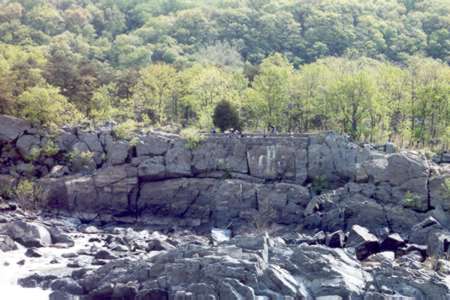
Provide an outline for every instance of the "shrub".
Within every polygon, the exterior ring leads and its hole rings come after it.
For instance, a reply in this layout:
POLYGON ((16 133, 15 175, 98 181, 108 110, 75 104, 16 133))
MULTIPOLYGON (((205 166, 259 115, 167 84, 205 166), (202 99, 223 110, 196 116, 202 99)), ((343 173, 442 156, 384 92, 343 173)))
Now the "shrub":
POLYGON ((78 123, 83 117, 73 104, 69 102, 67 98, 61 94, 58 88, 48 85, 47 86, 41 87, 36 86, 28 89, 18 97, 19 110, 18 108, 19 116, 27 119, 31 121, 42 125, 51 129, 67 124, 71 124, 78 123))
POLYGON ((218 127, 223 133, 226 130, 231 128, 240 130, 241 128, 238 111, 235 109, 231 103, 225 100, 223 100, 217 104, 215 108, 213 116, 213 120, 214 126, 218 127))
POLYGON ((54 156, 59 152, 59 148, 55 143, 54 141, 50 140, 48 140, 46 144, 41 148, 41 154, 46 155, 44 156, 50 157, 54 156))
POLYGON ((413 208, 417 206, 418 205, 418 201, 420 201, 420 197, 416 194, 413 193, 409 191, 407 191, 404 196, 403 199, 403 205, 406 207, 413 208))
POLYGON ((41 154, 41 148, 40 148, 37 146, 33 146, 30 150, 29 154, 26 156, 26 160, 27 160, 31 162, 36 161, 38 160, 41 154))
POLYGON ((39 198, 40 194, 42 193, 42 189, 32 181, 28 179, 22 179, 17 185, 14 193, 18 201, 21 205, 22 207, 30 209, 35 208, 36 208, 36 202, 39 198))
POLYGON ((114 131, 115 136, 120 139, 129 140, 133 139, 133 134, 134 132, 137 128, 137 122, 133 120, 128 120, 116 126, 113 131, 114 131))
POLYGON ((77 149, 75 149, 69 153, 68 158, 71 164, 72 170, 77 171, 82 171, 89 167, 90 165, 94 163, 93 160, 94 153, 90 151, 81 151, 77 149))
POLYGON ((188 149, 192 150, 198 147, 203 140, 204 139, 198 129, 191 127, 182 130, 180 134, 187 141, 186 145, 188 149))

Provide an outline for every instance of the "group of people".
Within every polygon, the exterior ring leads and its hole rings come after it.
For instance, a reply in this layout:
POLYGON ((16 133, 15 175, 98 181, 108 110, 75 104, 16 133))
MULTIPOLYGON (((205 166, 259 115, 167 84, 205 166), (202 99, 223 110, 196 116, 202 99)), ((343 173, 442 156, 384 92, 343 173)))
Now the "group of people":
MULTIPOLYGON (((223 132, 226 136, 227 135, 231 137, 234 136, 241 137, 245 137, 239 129, 235 129, 231 128, 223 132)), ((211 134, 214 135, 217 133, 215 128, 212 128, 211 130, 211 134)))
MULTIPOLYGON (((224 131, 223 133, 228 136, 230 137, 234 136, 239 137, 244 137, 244 135, 239 129, 235 129, 231 128, 229 129, 224 131)), ((277 134, 278 132, 276 128, 271 124, 269 123, 267 130, 267 134, 277 134)), ((213 135, 216 135, 217 131, 216 132, 216 128, 213 127, 210 132, 212 136, 213 135)), ((266 136, 266 132, 264 132, 264 137, 266 136)))

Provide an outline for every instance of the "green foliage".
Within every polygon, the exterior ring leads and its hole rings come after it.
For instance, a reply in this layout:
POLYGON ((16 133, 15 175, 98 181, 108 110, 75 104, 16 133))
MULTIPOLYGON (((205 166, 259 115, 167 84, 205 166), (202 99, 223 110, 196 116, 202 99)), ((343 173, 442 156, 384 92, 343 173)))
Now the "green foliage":
POLYGON ((30 150, 28 156, 27 154, 26 160, 33 162, 38 160, 41 154, 42 149, 36 146, 33 146, 30 150))
POLYGON ((117 138, 125 140, 132 140, 135 132, 138 127, 138 125, 136 121, 132 120, 128 120, 116 126, 113 130, 114 133, 117 138))
POLYGON ((41 187, 32 181, 28 179, 21 179, 15 188, 14 192, 15 196, 22 207, 26 209, 36 209, 36 203, 43 192, 41 187))
POLYGON ((59 151, 60 150, 57 144, 52 140, 48 140, 41 148, 41 152, 40 154, 48 157, 52 157, 56 155, 59 151))
POLYGON ((81 115, 72 104, 68 102, 64 96, 60 94, 58 89, 50 86, 45 87, 34 87, 27 90, 21 94, 18 100, 20 109, 19 110, 19 115, 34 122, 50 128, 53 128, 59 126, 78 123, 81 119, 81 115))
POLYGON ((212 116, 217 103, 227 100, 235 107, 245 129, 262 131, 271 123, 280 132, 295 132, 317 130, 333 130, 350 134, 354 139, 376 143, 390 139, 402 146, 429 148, 433 151, 447 149, 450 142, 450 46, 448 42, 450 35, 450 4, 446 1, 353 1, 349 0, 297 1, 208 1, 204 0, 136 1, 13 1, 0 2, 0 113, 16 115, 51 128, 77 122, 85 116, 96 125, 113 120, 122 124, 131 119, 141 123, 190 126, 209 130, 213 124, 212 116))
POLYGON ((403 205, 406 207, 413 208, 417 207, 418 203, 420 200, 420 196, 419 196, 416 194, 409 191, 407 191, 404 196, 403 199, 403 205))
POLYGON ((214 126, 218 127, 222 132, 228 129, 241 129, 241 126, 238 112, 229 101, 223 100, 217 104, 214 110, 213 119, 214 126))
POLYGON ((91 163, 94 156, 94 153, 90 151, 81 151, 78 149, 73 149, 68 155, 68 159, 71 163, 73 165, 77 165, 77 167, 83 167, 87 166, 91 163))
POLYGON ((183 137, 186 141, 186 147, 191 150, 193 150, 197 148, 201 143, 204 139, 204 138, 199 131, 199 130, 193 127, 183 129, 180 133, 181 137, 183 137))

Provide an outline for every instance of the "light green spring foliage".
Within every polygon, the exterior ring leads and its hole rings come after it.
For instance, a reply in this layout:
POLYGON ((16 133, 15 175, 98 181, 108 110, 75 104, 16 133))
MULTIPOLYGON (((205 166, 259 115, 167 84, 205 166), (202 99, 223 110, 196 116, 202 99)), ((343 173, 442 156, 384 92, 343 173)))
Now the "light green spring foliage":
POLYGON ((33 87, 24 91, 18 99, 19 114, 20 116, 46 127, 53 128, 64 125, 75 124, 81 120, 81 115, 77 110, 74 105, 67 100, 67 98, 60 94, 58 88, 47 86, 42 87, 33 87))
POLYGON ((138 123, 134 120, 130 119, 116 126, 113 130, 114 133, 117 138, 127 140, 132 140, 135 132, 138 127, 138 123))
POLYGON ((186 146, 188 149, 193 150, 197 148, 201 143, 204 139, 204 138, 201 133, 197 128, 193 127, 189 127, 184 129, 180 132, 180 134, 186 141, 186 146))
POLYGON ((173 0, 167 1, 129 0, 47 1, 12 0, 0 3, 0 112, 24 117, 51 128, 76 122, 86 117, 96 125, 112 120, 122 124, 130 120, 149 125, 179 124, 210 130, 215 105, 223 100, 231 102, 238 110, 245 129, 262 131, 271 123, 280 132, 296 131, 333 130, 347 133, 360 141, 385 142, 388 138, 403 146, 428 147, 434 150, 448 147, 450 140, 449 77, 450 49, 450 4, 448 0, 385 0, 381 1, 333 0, 311 1, 307 0, 247 1, 173 0))

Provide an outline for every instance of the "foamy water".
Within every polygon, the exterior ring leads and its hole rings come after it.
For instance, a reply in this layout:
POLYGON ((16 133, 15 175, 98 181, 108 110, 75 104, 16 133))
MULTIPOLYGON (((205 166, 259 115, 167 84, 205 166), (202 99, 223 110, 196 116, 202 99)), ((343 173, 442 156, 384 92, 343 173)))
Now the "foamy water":
POLYGON ((24 258, 24 252, 27 250, 23 247, 20 247, 19 250, 12 251, 4 253, 0 251, 0 287, 1 299, 30 300, 30 299, 37 300, 47 300, 50 292, 37 288, 23 288, 16 283, 18 279, 32 274, 36 272, 41 268, 43 268, 43 263, 41 259, 36 259, 26 258, 26 263, 22 267, 16 263, 24 258), (9 263, 9 266, 5 266, 5 263, 9 263))
POLYGON ((50 290, 43 290, 39 288, 24 288, 17 284, 18 279, 37 273, 43 275, 55 275, 59 276, 70 275, 74 269, 68 268, 67 264, 69 260, 61 257, 62 253, 73 253, 89 245, 89 247, 93 245, 101 245, 97 243, 88 243, 89 235, 84 237, 75 239, 75 246, 70 248, 63 249, 50 247, 37 249, 43 256, 38 258, 30 258, 25 256, 26 248, 18 244, 19 249, 7 252, 0 252, 0 299, 9 300, 9 299, 18 300, 45 300, 49 299, 50 290), (60 263, 50 265, 50 261, 56 257, 60 263), (18 265, 17 262, 24 259, 25 265, 18 265))

